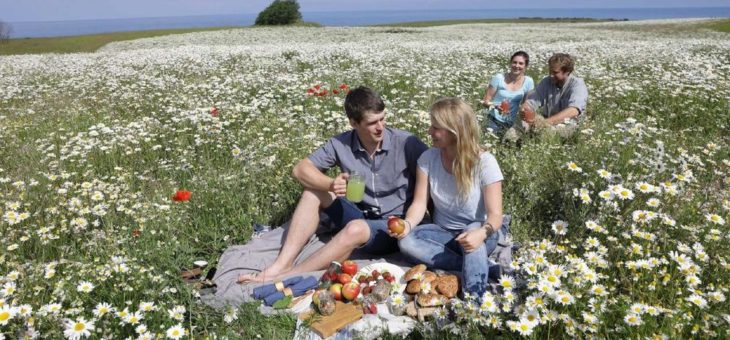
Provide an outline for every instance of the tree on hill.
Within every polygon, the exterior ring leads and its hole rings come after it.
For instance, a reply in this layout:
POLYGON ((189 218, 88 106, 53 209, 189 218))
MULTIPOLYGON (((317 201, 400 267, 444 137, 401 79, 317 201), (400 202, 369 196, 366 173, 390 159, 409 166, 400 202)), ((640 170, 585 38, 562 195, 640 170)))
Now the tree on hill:
POLYGON ((4 43, 8 41, 10 37, 10 35, 12 31, 12 26, 4 21, 0 21, 0 43, 4 43))
POLYGON ((300 11, 299 13, 300 6, 296 0, 274 0, 268 7, 258 14, 254 25, 286 25, 295 23, 302 18, 300 11))

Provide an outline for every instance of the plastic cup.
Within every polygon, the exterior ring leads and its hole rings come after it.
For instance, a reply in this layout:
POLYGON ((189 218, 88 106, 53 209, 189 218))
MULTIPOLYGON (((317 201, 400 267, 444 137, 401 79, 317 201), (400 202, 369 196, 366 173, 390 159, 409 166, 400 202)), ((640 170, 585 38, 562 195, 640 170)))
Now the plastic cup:
POLYGON ((348 179, 346 191, 346 198, 350 201, 354 203, 358 203, 362 201, 364 196, 365 186, 365 180, 364 175, 357 172, 351 172, 348 179))
POLYGON ((502 115, 507 115, 511 112, 510 111, 511 106, 509 101, 505 99, 505 100, 502 101, 499 106, 499 110, 500 110, 502 115))
POLYGON ((535 111, 531 104, 528 103, 524 105, 523 114, 523 120, 526 122, 533 122, 535 119, 535 111))

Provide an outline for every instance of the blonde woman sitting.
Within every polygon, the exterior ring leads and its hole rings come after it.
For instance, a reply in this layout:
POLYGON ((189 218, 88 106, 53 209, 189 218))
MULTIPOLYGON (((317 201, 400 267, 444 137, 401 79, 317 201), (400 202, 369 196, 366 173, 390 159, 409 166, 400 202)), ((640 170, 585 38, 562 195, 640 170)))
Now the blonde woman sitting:
POLYGON ((399 245, 402 253, 413 261, 426 264, 429 268, 463 272, 462 291, 480 297, 486 291, 490 268, 487 257, 497 247, 498 233, 502 223, 502 173, 494 156, 480 147, 480 129, 474 112, 468 104, 459 98, 445 98, 434 103, 430 109, 431 125, 428 131, 434 146, 423 153, 418 161, 414 199, 406 214, 406 229, 401 235, 390 234, 399 239, 399 245), (429 196, 434 202, 433 224, 418 225, 424 217, 429 196))

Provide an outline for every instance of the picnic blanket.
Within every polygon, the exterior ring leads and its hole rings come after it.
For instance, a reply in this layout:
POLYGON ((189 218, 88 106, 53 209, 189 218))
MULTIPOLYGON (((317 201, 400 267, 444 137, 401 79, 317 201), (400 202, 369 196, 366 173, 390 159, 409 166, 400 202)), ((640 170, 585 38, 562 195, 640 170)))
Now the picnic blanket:
MULTIPOLYGON (((252 294, 254 288, 263 284, 259 283, 239 284, 236 280, 240 274, 260 272, 274 262, 283 244, 289 228, 289 221, 283 225, 262 234, 258 237, 252 238, 247 244, 231 246, 221 255, 213 281, 216 286, 216 290, 201 293, 201 301, 206 304, 215 308, 224 308, 228 306, 237 307, 241 304, 254 301, 252 294)), ((322 215, 322 221, 315 234, 309 240, 295 261, 296 266, 324 246, 331 238, 335 232, 328 222, 326 215, 322 215)), ((405 270, 409 269, 413 264, 409 263, 400 253, 394 253, 384 256, 375 256, 355 249, 350 258, 358 263, 361 268, 373 263, 385 262, 400 266, 405 270)), ((497 248, 490 257, 490 261, 500 265, 504 268, 508 268, 512 261, 511 250, 512 243, 507 228, 503 228, 500 237, 497 248)), ((296 274, 296 275, 321 277, 323 270, 313 272, 296 274)), ((260 306, 259 311, 267 315, 276 312, 270 307, 260 306)), ((510 222, 510 215, 505 215, 503 227, 508 226, 510 222)))

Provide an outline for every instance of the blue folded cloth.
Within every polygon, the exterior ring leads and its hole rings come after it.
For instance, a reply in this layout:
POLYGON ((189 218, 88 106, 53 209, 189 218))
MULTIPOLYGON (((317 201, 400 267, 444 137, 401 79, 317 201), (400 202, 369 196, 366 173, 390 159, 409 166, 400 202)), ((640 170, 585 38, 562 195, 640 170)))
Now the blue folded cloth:
MULTIPOLYGON (((308 291, 308 290, 316 288, 318 285, 318 279, 312 276, 305 278, 295 284, 286 288, 291 289, 293 298, 301 295, 308 291)), ((285 294, 282 292, 275 292, 265 297, 264 300, 265 305, 271 306, 277 301, 285 297, 285 294)))
MULTIPOLYGON (((276 286, 275 282, 271 284, 264 285, 254 288, 252 293, 252 297, 256 299, 262 299, 267 296, 276 292, 277 292, 276 286)), ((296 284, 302 280, 302 276, 294 276, 281 281, 285 287, 287 287, 296 284)))

